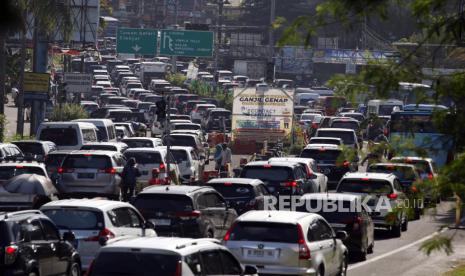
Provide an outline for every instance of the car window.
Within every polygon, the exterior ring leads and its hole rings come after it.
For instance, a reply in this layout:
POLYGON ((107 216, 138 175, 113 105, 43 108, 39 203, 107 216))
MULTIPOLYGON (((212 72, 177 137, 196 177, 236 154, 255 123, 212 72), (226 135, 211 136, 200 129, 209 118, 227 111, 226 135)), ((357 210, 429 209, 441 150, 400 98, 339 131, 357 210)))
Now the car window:
POLYGON ((99 211, 94 211, 76 208, 58 208, 56 209, 46 209, 42 210, 44 214, 50 218, 55 224, 59 229, 63 229, 65 230, 69 229, 78 230, 100 230, 103 226, 103 214, 99 211))
POLYGON ((298 230, 295 224, 282 223, 266 222, 238 222, 234 228, 233 226, 230 236, 230 241, 255 241, 268 242, 291 243, 297 243, 298 237, 298 230))
POLYGON ((63 167, 68 168, 85 168, 100 169, 104 169, 112 167, 112 163, 110 157, 101 155, 84 154, 82 155, 71 155, 67 156, 63 162, 63 167))
POLYGON ((132 152, 125 152, 124 155, 128 161, 131 157, 136 159, 136 163, 141 164, 159 164, 163 163, 161 154, 158 152, 134 152, 130 151, 132 152))
POLYGON ((216 208, 225 207, 224 202, 224 200, 218 195, 214 193, 209 193, 205 195, 206 201, 206 207, 209 208, 216 208))
POLYGON ((261 184, 258 186, 260 190, 263 195, 268 195, 269 193, 266 187, 264 186, 266 185, 261 184))
POLYGON ((45 239, 44 236, 40 223, 38 220, 33 220, 27 227, 27 233, 31 241, 40 241, 45 239))
POLYGON ((60 237, 56 228, 50 221, 42 219, 41 221, 43 228, 46 240, 59 240, 60 238, 60 237))
POLYGON ((330 227, 325 222, 321 220, 317 220, 314 226, 316 227, 311 229, 314 231, 314 236, 315 240, 319 241, 323 240, 332 239, 333 237, 332 231, 330 227))
POLYGON ((199 276, 202 275, 202 271, 203 271, 199 254, 198 253, 195 253, 185 256, 185 261, 195 276, 199 276), (200 271, 197 269, 200 268, 200 271))
POLYGON ((220 252, 215 250, 216 251, 207 251, 201 252, 201 255, 204 266, 204 271, 205 275, 222 275, 223 273, 221 258, 220 252))
POLYGON ((223 271, 223 275, 241 275, 242 273, 242 269, 239 263, 235 257, 230 253, 226 251, 222 250, 218 251, 220 252, 222 263, 223 271))
POLYGON ((114 209, 113 210, 109 212, 110 219, 113 225, 117 227, 138 228, 140 228, 142 223, 141 222, 137 214, 132 210, 126 207, 114 209))
POLYGON ((57 146, 73 146, 77 144, 78 142, 77 132, 76 129, 72 128, 46 128, 41 131, 39 136, 39 140, 48 141, 54 142, 57 146), (64 140, 63 137, 67 137, 64 140))
POLYGON ((21 166, 4 166, 0 167, 0 180, 7 180, 15 176, 17 176, 23 174, 35 174, 45 176, 45 172, 41 167, 25 166, 19 165, 21 166))
POLYGON ((394 181, 394 186, 396 190, 396 191, 400 192, 398 191, 402 191, 402 185, 401 187, 400 183, 396 178, 394 181))

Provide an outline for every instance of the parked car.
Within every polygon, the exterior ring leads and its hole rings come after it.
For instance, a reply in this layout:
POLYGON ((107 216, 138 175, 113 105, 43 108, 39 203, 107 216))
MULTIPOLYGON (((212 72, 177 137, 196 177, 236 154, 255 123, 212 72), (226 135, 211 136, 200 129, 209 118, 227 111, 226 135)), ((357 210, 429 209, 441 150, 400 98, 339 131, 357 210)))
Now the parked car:
POLYGON ((4 184, 8 180, 16 176, 23 174, 36 174, 44 177, 50 179, 48 174, 44 163, 33 161, 28 162, 20 161, 15 161, 13 162, 0 162, 0 185, 4 184))
POLYGON ((95 259, 91 268, 88 272, 88 276, 121 275, 171 275, 182 276, 205 275, 239 275, 250 276, 258 274, 255 266, 244 266, 223 246, 216 241, 211 239, 194 239, 170 237, 158 237, 156 238, 146 238, 126 239, 114 242, 101 249, 95 259))
POLYGON ((374 224, 368 212, 362 203, 362 197, 357 195, 330 193, 315 193, 313 194, 307 194, 301 197, 302 206, 296 209, 298 211, 307 212, 311 211, 320 215, 328 222, 335 231, 344 231, 348 234, 348 238, 342 242, 348 248, 350 256, 361 260, 365 260, 367 255, 373 253, 374 245, 374 224), (323 207, 327 202, 337 207, 332 209, 323 207), (308 206, 310 210, 306 210, 308 206))
POLYGON ((36 138, 43 141, 50 141, 55 143, 58 150, 77 150, 81 148, 85 143, 92 142, 97 142, 97 127, 91 123, 77 122, 44 122, 40 124, 36 133, 36 138))
POLYGON ((71 232, 67 232, 60 236, 58 229, 52 221, 38 210, 29 210, 16 212, 0 214, 0 251, 0 268, 3 275, 21 275, 38 276, 67 275, 77 276, 81 275, 80 256, 76 249, 73 248, 74 236, 71 232))
POLYGON ((140 193, 136 197, 133 204, 143 215, 148 220, 154 223, 156 232, 160 236, 174 236, 198 238, 204 237, 213 238, 219 238, 223 236, 237 216, 236 211, 228 207, 225 200, 217 191, 210 187, 179 185, 174 186, 151 186, 146 188, 140 193))
POLYGON ((22 159, 24 158, 24 154, 23 153, 17 145, 9 143, 0 143, 0 160, 13 160, 22 159))
POLYGON ((349 173, 344 175, 337 187, 336 193, 346 193, 371 196, 366 205, 372 210, 369 210, 375 226, 389 230, 394 237, 400 237, 402 231, 407 231, 408 223, 408 216, 406 208, 402 205, 406 202, 406 197, 402 189, 400 182, 394 174, 374 173, 349 173), (377 210, 377 205, 380 200, 384 200, 389 202, 389 206, 383 205, 377 210))
POLYGON ((125 162, 123 155, 117 152, 107 151, 74 151, 67 155, 62 162, 61 167, 58 168, 58 177, 56 185, 61 197, 69 197, 104 196, 113 199, 119 199, 120 193, 121 176, 119 174, 122 172, 125 162))
MULTIPOLYGON (((180 177, 181 183, 186 184, 195 184, 199 183, 202 179, 204 168, 204 160, 201 160, 197 153, 193 147, 173 146, 169 148, 179 170, 180 177)), ((166 147, 157 147, 159 148, 166 149, 166 147)))
POLYGON ((156 236, 153 225, 145 221, 139 211, 130 204, 123 202, 99 199, 71 199, 67 200, 61 200, 48 203, 41 207, 41 211, 53 221, 57 226, 61 233, 72 231, 76 237, 73 243, 81 255, 81 262, 83 270, 87 270, 90 264, 103 244, 112 239, 127 236, 139 237, 144 236, 156 236))
POLYGON ((34 158, 35 160, 39 160, 41 161, 50 153, 57 150, 57 146, 52 142, 48 141, 28 140, 23 140, 19 141, 15 141, 11 143, 15 145, 21 150, 21 152, 26 156, 30 156, 34 158))
POLYGON ((214 178, 207 182, 206 185, 210 186, 220 193, 226 201, 229 207, 233 208, 240 215, 251 210, 264 210, 264 206, 265 197, 270 195, 270 194, 264 183, 260 180, 256 179, 238 178, 214 178))
POLYGON ((347 238, 347 233, 340 231, 336 233, 321 215, 290 211, 249 211, 238 218, 223 239, 223 244, 244 264, 257 265, 260 274, 295 275, 345 275, 348 261, 348 251, 342 241, 347 238))

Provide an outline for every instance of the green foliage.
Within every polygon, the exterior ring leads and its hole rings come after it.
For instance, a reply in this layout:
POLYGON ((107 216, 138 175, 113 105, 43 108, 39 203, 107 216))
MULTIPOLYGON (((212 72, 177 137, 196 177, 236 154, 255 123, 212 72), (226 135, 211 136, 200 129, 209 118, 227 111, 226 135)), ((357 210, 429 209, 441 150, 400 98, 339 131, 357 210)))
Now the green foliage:
POLYGON ((429 256, 432 252, 437 251, 442 251, 449 255, 453 253, 452 240, 450 237, 440 236, 441 235, 437 235, 431 239, 426 241, 420 246, 419 250, 423 251, 427 255, 429 256))
POLYGON ((75 104, 65 104, 60 107, 61 106, 55 106, 52 112, 52 114, 50 120, 53 121, 69 121, 77 119, 83 119, 88 117, 88 115, 86 111, 82 108, 82 106, 75 104))
POLYGON ((175 73, 177 74, 170 74, 167 76, 167 80, 172 84, 175 86, 177 86, 182 87, 184 84, 185 79, 186 81, 186 76, 180 73, 175 73))

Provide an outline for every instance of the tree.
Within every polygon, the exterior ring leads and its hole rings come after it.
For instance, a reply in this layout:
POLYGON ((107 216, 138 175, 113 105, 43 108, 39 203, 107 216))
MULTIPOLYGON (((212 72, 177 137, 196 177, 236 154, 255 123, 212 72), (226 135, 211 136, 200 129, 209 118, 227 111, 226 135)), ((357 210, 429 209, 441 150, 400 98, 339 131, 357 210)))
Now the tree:
MULTIPOLYGON (((399 81, 421 81, 423 76, 420 69, 424 60, 418 57, 419 52, 425 44, 433 41, 440 45, 450 44, 460 46, 464 46, 465 16, 462 7, 457 13, 456 8, 464 5, 462 1, 426 0, 381 0, 377 1, 365 0, 327 0, 318 5, 315 9, 308 14, 297 17, 293 22, 285 27, 279 45, 285 45, 289 42, 294 42, 296 37, 300 38, 303 44, 308 46, 318 30, 335 22, 344 26, 348 30, 360 21, 375 18, 388 19, 390 5, 394 3, 399 6, 408 8, 416 22, 419 33, 414 36, 417 45, 410 49, 401 49, 401 59, 397 62, 389 62, 381 64, 371 64, 363 69, 359 74, 352 76, 336 75, 327 83, 346 96, 352 96, 368 91, 376 98, 386 98, 391 90, 397 88, 399 81)), ((442 98, 450 98, 455 105, 446 112, 435 112, 434 117, 434 123, 437 128, 453 137, 456 156, 456 160, 445 167, 439 180, 441 189, 452 191, 456 197, 456 227, 460 223, 462 202, 465 198, 465 177, 463 177, 463 168, 465 164, 465 132, 463 128, 465 124, 465 73, 458 73, 451 76, 433 77, 435 92, 431 100, 437 102, 442 98)), ((450 254, 452 244, 449 238, 438 237, 422 245, 422 249, 428 254, 434 250, 441 249, 450 254)))

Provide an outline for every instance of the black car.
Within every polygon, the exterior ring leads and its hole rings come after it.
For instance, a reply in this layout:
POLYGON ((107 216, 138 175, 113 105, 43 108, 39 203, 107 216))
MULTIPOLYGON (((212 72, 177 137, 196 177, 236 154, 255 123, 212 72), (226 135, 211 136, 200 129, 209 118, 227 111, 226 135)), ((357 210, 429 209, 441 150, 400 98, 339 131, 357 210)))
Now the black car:
POLYGON ((206 185, 213 187, 217 191, 221 194, 231 208, 235 209, 238 214, 240 215, 250 210, 263 210, 265 197, 269 195, 268 190, 263 182, 257 179, 237 178, 217 178, 209 181, 206 185))
POLYGON ((324 174, 328 177, 328 181, 327 185, 329 190, 335 189, 338 183, 342 176, 348 172, 356 171, 356 164, 347 160, 343 160, 342 154, 342 150, 339 146, 335 145, 327 144, 310 144, 301 152, 300 157, 307 158, 313 158, 317 163, 319 171, 324 174))
POLYGON ((238 215, 235 210, 228 207, 225 200, 217 191, 210 187, 179 185, 171 186, 153 186, 145 189, 135 197, 133 204, 141 213, 145 219, 155 224, 155 230, 159 236, 173 236, 197 238, 207 237, 210 238, 221 238, 226 232, 238 215))
POLYGON ((374 224, 372 219, 362 203, 363 198, 357 195, 334 193, 314 193, 305 195, 300 199, 306 203, 296 209, 298 211, 309 212, 315 210, 317 214, 322 215, 335 231, 344 231, 348 234, 348 238, 343 241, 344 245, 349 249, 349 253, 351 257, 361 260, 365 260, 367 254, 373 253, 374 245, 374 224), (331 202, 337 208, 325 208, 325 202, 331 202))
POLYGON ((211 109, 206 112, 203 126, 207 132, 216 130, 219 131, 230 131, 231 129, 231 119, 232 115, 231 111, 225 109, 219 108, 213 108, 215 109, 211 109))
POLYGON ((81 275, 81 265, 80 256, 71 243, 74 242, 74 235, 70 232, 65 233, 63 238, 60 237, 58 229, 52 221, 38 210, 34 210, 0 214, 0 269, 1 275, 27 275, 32 276, 63 275, 69 275, 76 276, 81 275))
POLYGON ((307 177, 306 169, 301 164, 293 162, 278 162, 256 161, 248 163, 242 170, 240 178, 259 179, 264 182, 269 192, 275 196, 282 195, 302 195, 307 191, 309 186, 312 185, 307 177))

